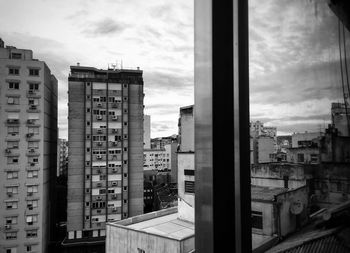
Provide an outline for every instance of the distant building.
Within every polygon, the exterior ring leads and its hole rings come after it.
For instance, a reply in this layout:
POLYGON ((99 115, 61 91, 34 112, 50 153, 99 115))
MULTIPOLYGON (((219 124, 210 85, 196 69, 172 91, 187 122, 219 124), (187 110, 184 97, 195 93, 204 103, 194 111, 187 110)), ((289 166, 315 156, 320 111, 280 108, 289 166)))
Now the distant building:
POLYGON ((331 115, 332 123, 334 126, 338 131, 338 135, 341 136, 350 136, 349 130, 350 128, 349 123, 350 125, 350 109, 349 107, 345 108, 345 104, 343 103, 332 103, 331 108, 331 115), (346 114, 346 110, 347 112, 349 114, 346 114))
POLYGON ((54 190, 57 168, 57 80, 45 62, 35 59, 31 50, 21 49, 11 46, 4 47, 4 43, 0 38, 0 122, 0 135, 1 149, 0 162, 1 166, 0 177, 0 252, 12 253, 33 252, 48 252, 48 246, 53 234, 55 210, 54 190))
POLYGON ((60 175, 67 176, 68 162, 68 141, 64 139, 58 139, 57 156, 57 176, 62 176, 60 175))
POLYGON ((262 122, 258 121, 254 121, 256 122, 250 122, 250 133, 251 137, 255 138, 259 136, 268 136, 274 138, 276 141, 277 132, 277 128, 275 127, 270 127, 264 126, 262 122))
POLYGON ((144 138, 144 149, 150 149, 151 147, 151 116, 149 115, 144 115, 143 126, 144 131, 144 135, 143 140, 144 138))
POLYGON ((314 141, 318 139, 324 134, 321 132, 307 132, 303 133, 293 133, 292 136, 292 148, 295 148, 307 146, 311 145, 308 143, 316 142, 314 141))
POLYGON ((194 107, 192 104, 191 106, 187 106, 183 107, 180 108, 180 116, 178 125, 179 127, 179 151, 194 151, 194 107))
POLYGON ((285 188, 267 187, 256 186, 252 185, 251 191, 252 211, 252 227, 253 233, 268 236, 272 236, 276 235, 280 238, 285 236, 297 230, 308 221, 308 187, 304 186, 291 190, 285 188))
POLYGON ((69 150, 67 236, 63 243, 66 253, 82 247, 89 252, 97 252, 104 251, 105 233, 105 225, 107 221, 119 220, 138 215, 143 213, 144 200, 143 195, 144 191, 143 182, 143 102, 143 83, 142 70, 122 69, 97 69, 93 67, 84 67, 79 65, 71 67, 71 72, 68 79, 69 83, 69 150))

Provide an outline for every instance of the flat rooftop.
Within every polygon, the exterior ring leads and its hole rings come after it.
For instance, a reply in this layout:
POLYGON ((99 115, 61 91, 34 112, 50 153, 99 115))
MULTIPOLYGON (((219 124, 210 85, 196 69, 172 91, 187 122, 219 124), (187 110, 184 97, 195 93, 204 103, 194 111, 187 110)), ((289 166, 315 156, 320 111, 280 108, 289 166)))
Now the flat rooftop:
POLYGON ((127 219, 115 222, 108 223, 108 225, 115 226, 122 228, 154 235, 168 238, 181 241, 189 238, 194 237, 195 233, 194 227, 194 223, 187 221, 179 219, 178 216, 177 207, 174 207, 166 209, 132 217, 127 219))
POLYGON ((252 185, 251 188, 251 198, 253 201, 256 200, 262 200, 271 201, 273 200, 275 196, 288 191, 288 189, 284 188, 272 187, 268 187, 252 185))

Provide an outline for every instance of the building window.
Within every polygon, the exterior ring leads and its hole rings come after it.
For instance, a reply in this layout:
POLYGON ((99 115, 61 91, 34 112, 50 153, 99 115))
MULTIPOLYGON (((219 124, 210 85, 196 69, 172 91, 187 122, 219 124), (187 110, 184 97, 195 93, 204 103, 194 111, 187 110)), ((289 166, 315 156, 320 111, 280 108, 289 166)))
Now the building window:
POLYGON ((90 113, 90 108, 87 108, 87 113, 90 113))
POLYGON ((7 100, 7 104, 19 105, 19 97, 8 97, 7 100))
POLYGON ((195 182, 193 181, 185 181, 185 193, 194 193, 195 186, 195 182))
POLYGON ((28 105, 39 105, 39 99, 30 98, 28 101, 28 105))
POLYGON ((7 217, 5 218, 6 222, 6 225, 12 225, 17 224, 18 220, 17 216, 10 216, 12 217, 7 217))
POLYGON ((7 148, 12 149, 17 149, 19 146, 19 141, 8 141, 7 144, 7 148))
POLYGON ((10 128, 10 126, 6 129, 8 129, 8 134, 12 134, 10 135, 14 134, 18 134, 19 132, 19 127, 15 126, 11 126, 10 128))
POLYGON ((38 91, 39 89, 39 83, 30 83, 29 86, 29 90, 33 90, 38 91))
POLYGON ((26 237, 29 238, 33 238, 37 237, 37 229, 32 229, 34 230, 27 230, 26 233, 26 237))
POLYGON ((18 179, 18 172, 16 171, 17 172, 13 171, 9 171, 11 172, 7 172, 7 179, 18 179))
POLYGON ((22 54, 20 53, 11 53, 11 59, 22 59, 22 54))
POLYGON ((38 178, 38 171, 36 170, 32 171, 27 171, 27 178, 38 178))
POLYGON ((19 68, 11 67, 7 70, 9 70, 8 73, 10 75, 19 75, 19 68))
POLYGON ((9 82, 8 84, 8 88, 12 90, 19 90, 19 82, 9 82))
POLYGON ((38 191, 38 185, 31 185, 33 186, 28 186, 27 189, 27 194, 30 195, 33 193, 37 193, 38 191))
POLYGON ((32 76, 39 76, 39 69, 34 69, 30 68, 29 71, 29 75, 32 76))
POLYGON ((32 250, 32 245, 27 245, 26 248, 26 252, 31 252, 32 250))
POLYGON ((38 135, 39 133, 39 127, 28 127, 28 133, 30 133, 38 135))
MULTIPOLYGON (((6 240, 18 239, 17 238, 17 232, 9 232, 5 233, 6 240)), ((12 252, 16 252, 14 251, 9 251, 12 252)))
POLYGON ((19 159, 17 158, 19 157, 7 157, 7 164, 18 164, 19 159))
POLYGON ((17 209, 18 207, 18 202, 16 201, 8 201, 10 202, 6 202, 6 209, 17 209))
POLYGON ((38 219, 38 215, 27 215, 26 218, 26 223, 29 225, 33 225, 33 223, 37 223, 38 219))
POLYGON ((32 208, 37 208, 38 206, 38 200, 28 200, 27 203, 27 208, 30 210, 34 209, 32 208))
POLYGON ((297 156, 297 161, 300 162, 304 162, 304 154, 302 153, 298 153, 297 156))
POLYGON ((193 170, 189 170, 185 169, 184 171, 184 175, 194 176, 195 175, 195 171, 193 170))
POLYGON ((39 148, 39 142, 37 141, 31 141, 29 142, 28 143, 28 149, 35 149, 39 148))
POLYGON ((262 212, 256 211, 251 211, 252 225, 253 228, 259 229, 263 229, 263 225, 262 212))

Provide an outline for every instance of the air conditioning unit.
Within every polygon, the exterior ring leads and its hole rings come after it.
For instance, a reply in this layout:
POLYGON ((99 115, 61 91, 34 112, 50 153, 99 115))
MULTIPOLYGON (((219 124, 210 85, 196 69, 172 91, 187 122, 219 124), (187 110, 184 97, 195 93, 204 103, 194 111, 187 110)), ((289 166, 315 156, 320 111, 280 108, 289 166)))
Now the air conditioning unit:
POLYGON ((34 147, 33 149, 32 147, 29 152, 34 153, 35 151, 34 147))
POLYGON ((117 199, 117 195, 112 195, 111 199, 112 198, 113 199, 117 199))
POLYGON ((95 199, 98 200, 99 200, 99 201, 103 199, 99 196, 95 199))
POLYGON ((103 119, 102 115, 97 115, 96 118, 98 120, 102 120, 103 119))
POLYGON ((102 107, 102 103, 97 103, 97 107, 102 107))
POLYGON ((33 206, 31 204, 26 207, 30 210, 33 210, 33 206))
POLYGON ((33 196, 33 192, 29 192, 28 191, 27 196, 33 196))
POLYGON ((97 187, 102 187, 102 183, 97 183, 97 187))
POLYGON ((117 129, 112 129, 112 133, 117 133, 117 129))
POLYGON ((103 172, 99 169, 98 171, 97 169, 97 173, 100 174, 103 172))
POLYGON ((117 182, 112 182, 112 186, 117 186, 117 182))
POLYGON ((102 146, 102 142, 98 142, 98 146, 102 146))
POLYGON ((101 155, 97 155, 97 159, 102 159, 102 156, 101 155))
POLYGON ((98 129, 97 132, 100 134, 103 132, 102 129, 98 129))
POLYGON ((30 166, 35 166, 35 163, 30 163, 30 166))
POLYGON ((14 196, 13 195, 13 193, 11 192, 7 192, 7 196, 10 197, 14 196))
POLYGON ((32 110, 36 110, 37 108, 37 106, 35 105, 30 105, 30 109, 32 110))
POLYGON ((33 136, 35 134, 31 133, 27 133, 26 135, 28 138, 33 136))
POLYGON ((11 149, 7 148, 5 150, 6 153, 11 153, 11 149))
POLYGON ((15 123, 19 123, 19 120, 17 119, 7 119, 7 123, 13 123, 11 124, 15 123))
POLYGON ((34 94, 34 90, 30 89, 28 92, 28 94, 34 94))
POLYGON ((118 103, 113 103, 112 106, 113 108, 117 108, 118 107, 118 103))
POLYGON ((112 120, 116 121, 117 119, 118 121, 118 116, 114 115, 113 117, 112 115, 112 120))
POLYGON ((11 229, 11 225, 6 224, 4 227, 6 231, 7 230, 11 229))
POLYGON ((28 119, 27 122, 29 124, 33 124, 34 122, 34 120, 32 119, 28 119))
POLYGON ((113 146, 117 146, 118 144, 118 142, 112 142, 113 146))

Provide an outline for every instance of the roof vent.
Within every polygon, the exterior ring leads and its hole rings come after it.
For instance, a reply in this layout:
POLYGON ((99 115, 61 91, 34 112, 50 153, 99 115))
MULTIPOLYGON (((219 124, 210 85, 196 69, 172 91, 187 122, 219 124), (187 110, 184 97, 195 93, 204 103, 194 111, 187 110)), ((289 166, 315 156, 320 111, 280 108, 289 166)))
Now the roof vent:
POLYGON ((80 64, 81 63, 77 62, 77 66, 80 66, 80 64))

